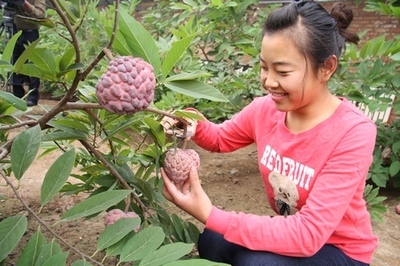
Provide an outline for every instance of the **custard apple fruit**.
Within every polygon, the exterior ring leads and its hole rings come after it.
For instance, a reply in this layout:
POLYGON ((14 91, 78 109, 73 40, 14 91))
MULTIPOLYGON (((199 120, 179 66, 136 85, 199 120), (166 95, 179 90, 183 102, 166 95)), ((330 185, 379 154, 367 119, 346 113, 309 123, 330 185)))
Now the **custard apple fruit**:
POLYGON ((200 160, 199 156, 195 150, 191 149, 184 150, 178 148, 176 149, 172 149, 168 150, 165 156, 164 163, 164 169, 169 178, 175 183, 178 184, 184 183, 189 177, 189 172, 191 167, 194 166, 197 168, 200 166, 200 160))
MULTIPOLYGON (((105 217, 104 218, 104 222, 105 226, 108 226, 115 223, 117 221, 122 218, 131 218, 140 217, 134 212, 128 212, 126 213, 119 209, 113 209, 109 211, 108 211, 105 217)), ((134 229, 135 232, 138 232, 140 228, 140 226, 139 226, 134 229)))
POLYGON ((100 103, 104 108, 110 112, 120 114, 132 114, 136 112, 147 108, 154 98, 154 91, 156 84, 156 79, 154 73, 154 68, 147 62, 140 58, 135 58, 131 56, 121 56, 110 61, 109 65, 105 73, 100 78, 96 86, 96 93, 100 103))

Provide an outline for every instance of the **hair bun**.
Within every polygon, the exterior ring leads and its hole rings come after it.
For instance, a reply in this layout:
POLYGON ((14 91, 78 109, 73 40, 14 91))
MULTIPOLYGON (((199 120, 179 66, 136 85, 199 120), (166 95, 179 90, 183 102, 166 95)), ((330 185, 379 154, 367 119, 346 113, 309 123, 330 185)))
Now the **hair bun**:
POLYGON ((359 39, 357 35, 347 31, 347 29, 352 21, 353 19, 353 13, 351 9, 347 7, 344 3, 338 3, 333 6, 330 14, 335 20, 336 21, 339 32, 340 35, 345 38, 346 41, 354 43, 358 43, 359 39))

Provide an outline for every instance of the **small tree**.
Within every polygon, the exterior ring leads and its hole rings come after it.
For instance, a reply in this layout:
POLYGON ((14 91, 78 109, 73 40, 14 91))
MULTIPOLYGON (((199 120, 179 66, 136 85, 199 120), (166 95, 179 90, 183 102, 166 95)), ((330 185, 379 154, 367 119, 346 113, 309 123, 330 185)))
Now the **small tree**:
MULTIPOLYGON (((107 112, 98 103, 95 92, 95 85, 113 56, 129 55, 142 58, 153 66, 157 81, 157 89, 164 87, 188 96, 223 102, 227 99, 212 86, 200 80, 210 75, 204 71, 178 72, 174 69, 196 37, 195 33, 176 37, 168 42, 169 50, 164 50, 161 56, 155 39, 131 14, 138 2, 120 6, 119 2, 102 10, 97 10, 97 1, 78 1, 50 0, 51 7, 48 11, 48 18, 37 22, 48 29, 42 30, 41 38, 28 46, 21 58, 14 64, 10 63, 13 48, 20 33, 15 34, 6 45, 1 59, 0 74, 6 80, 9 72, 13 72, 38 77, 47 84, 59 88, 62 96, 56 105, 41 116, 21 121, 19 117, 28 110, 24 100, 15 97, 10 93, 0 90, 0 174, 32 216, 39 221, 39 225, 18 259, 18 263, 30 262, 36 265, 62 265, 67 263, 68 253, 63 251, 62 246, 81 256, 81 260, 75 261, 73 265, 101 264, 108 257, 118 257, 119 263, 136 261, 140 265, 166 265, 183 257, 190 258, 199 233, 195 225, 167 212, 165 203, 160 191, 159 169, 162 164, 164 153, 173 144, 166 137, 159 121, 162 116, 170 116, 187 123, 181 118, 189 115, 184 112, 169 113, 157 108, 157 103, 133 115, 118 115, 107 112), (99 237, 96 254, 88 255, 69 244, 40 219, 38 213, 59 193, 66 195, 77 194, 82 192, 88 193, 88 197, 74 206, 62 215, 60 222, 91 218, 105 211, 115 208, 136 213, 140 217, 121 219, 106 228, 99 237), (32 210, 20 195, 12 180, 23 182, 24 174, 38 155, 40 148, 46 153, 61 151, 62 155, 49 167, 41 187, 40 210, 32 210), (49 241, 43 235, 42 230, 48 230, 57 241, 49 241), (10 137, 10 131, 18 131, 17 137, 10 137), (80 168, 80 174, 72 173, 73 168, 80 168), (79 97, 79 102, 70 102, 72 97, 79 97), (77 182, 69 182, 69 177, 74 177, 77 182), (140 231, 133 230, 140 225, 140 231)), ((19 242, 27 227, 27 218, 23 216, 12 216, 0 222, 0 261, 4 260, 19 242)), ((201 260, 191 259, 192 265, 210 265, 201 260)))

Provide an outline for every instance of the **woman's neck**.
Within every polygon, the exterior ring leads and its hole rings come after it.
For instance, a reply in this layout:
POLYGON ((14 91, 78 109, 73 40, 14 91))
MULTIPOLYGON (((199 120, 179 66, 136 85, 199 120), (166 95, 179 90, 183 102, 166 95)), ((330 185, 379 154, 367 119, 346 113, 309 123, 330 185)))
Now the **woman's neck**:
POLYGON ((286 116, 286 120, 285 122, 288 129, 293 133, 300 133, 309 130, 330 117, 334 114, 341 102, 341 100, 335 96, 328 92, 320 101, 315 101, 312 105, 308 105, 300 110, 293 111, 289 111, 286 116))

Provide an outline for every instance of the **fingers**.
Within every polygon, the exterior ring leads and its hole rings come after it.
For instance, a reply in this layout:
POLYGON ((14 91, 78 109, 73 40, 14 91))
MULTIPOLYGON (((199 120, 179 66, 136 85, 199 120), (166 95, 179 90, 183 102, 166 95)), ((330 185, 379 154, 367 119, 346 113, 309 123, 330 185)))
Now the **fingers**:
POLYGON ((190 186, 193 190, 201 189, 201 181, 200 181, 197 169, 197 168, 198 167, 192 166, 189 172, 189 176, 190 186))
POLYGON ((162 127, 163 125, 164 130, 168 133, 168 131, 172 133, 171 134, 173 133, 172 129, 177 123, 178 125, 178 121, 172 118, 165 116, 161 121, 160 123, 162 127))
MULTIPOLYGON (((174 135, 179 138, 191 139, 189 138, 193 136, 194 136, 196 132, 197 125, 197 121, 194 120, 189 118, 182 118, 187 121, 188 125, 185 125, 187 133, 185 135, 182 123, 176 119, 172 118, 168 116, 164 116, 160 122, 161 126, 164 128, 164 132, 169 135, 174 135)), ((199 112, 191 110, 189 110, 185 112, 197 113, 196 114, 199 112)))
POLYGON ((164 183, 163 189, 162 192, 163 196, 169 200, 169 201, 173 201, 173 197, 171 193, 172 192, 176 191, 177 189, 170 179, 168 177, 163 168, 161 168, 161 175, 163 179, 164 183))

